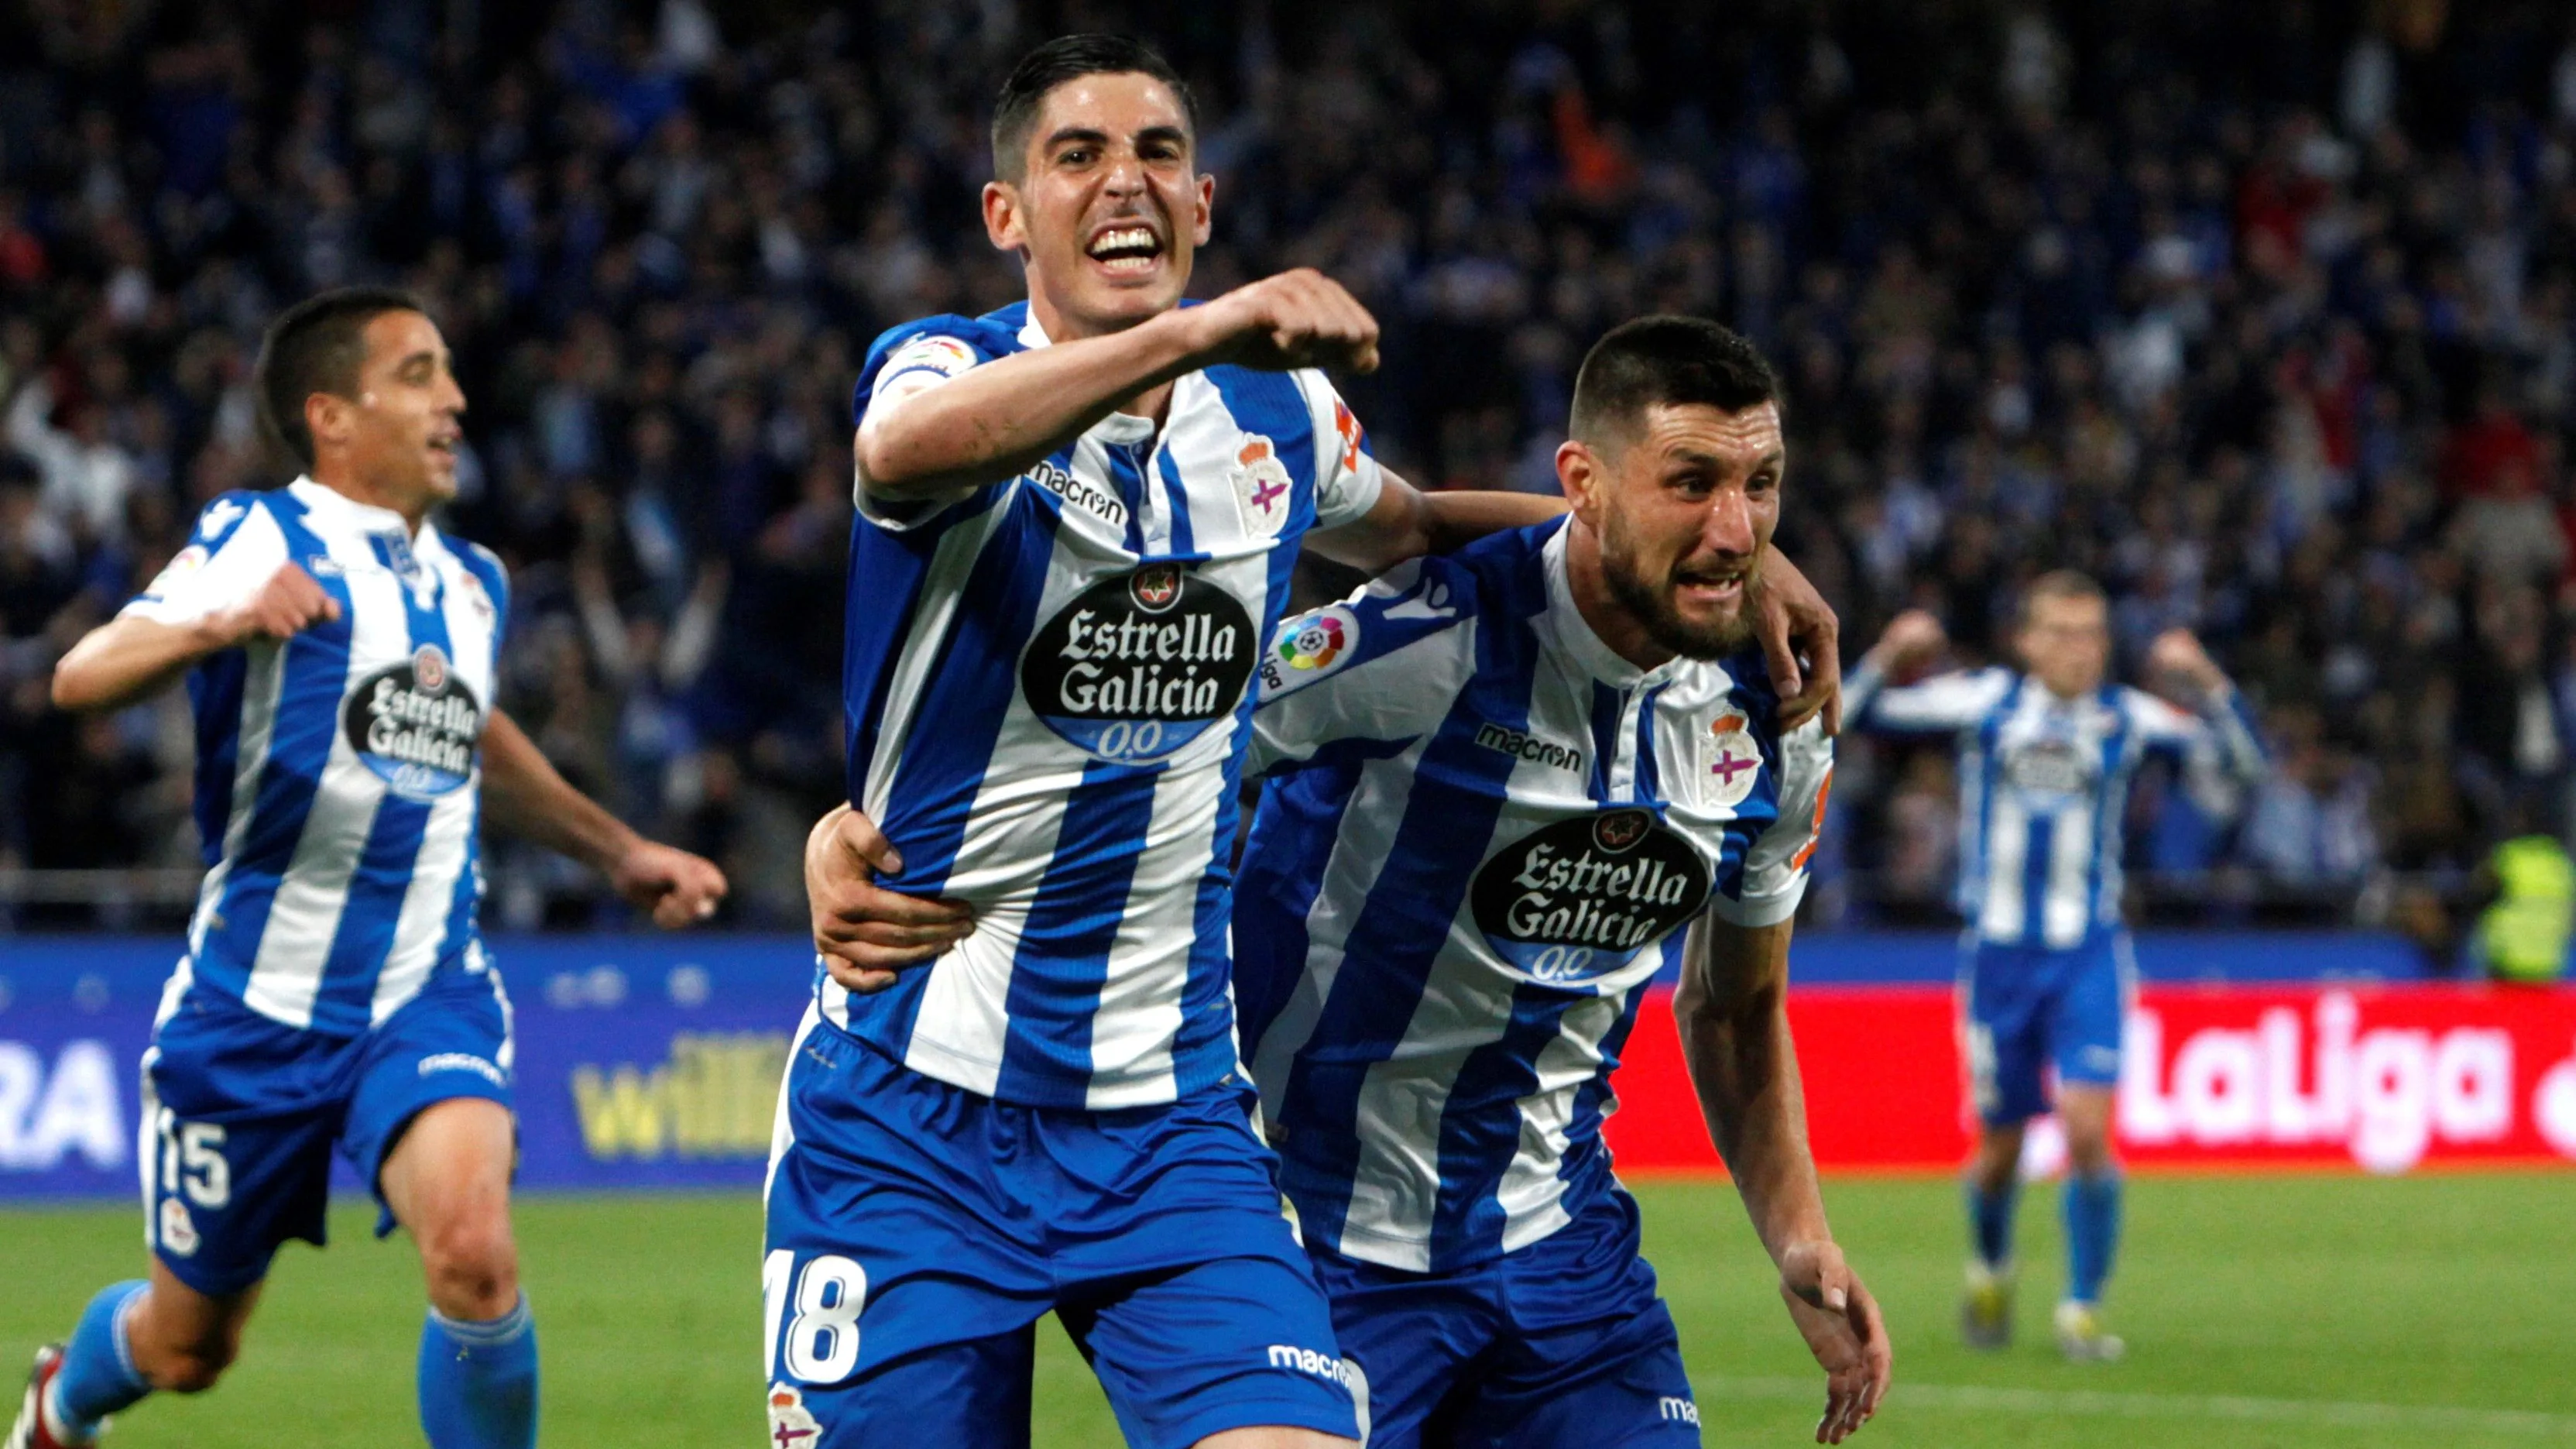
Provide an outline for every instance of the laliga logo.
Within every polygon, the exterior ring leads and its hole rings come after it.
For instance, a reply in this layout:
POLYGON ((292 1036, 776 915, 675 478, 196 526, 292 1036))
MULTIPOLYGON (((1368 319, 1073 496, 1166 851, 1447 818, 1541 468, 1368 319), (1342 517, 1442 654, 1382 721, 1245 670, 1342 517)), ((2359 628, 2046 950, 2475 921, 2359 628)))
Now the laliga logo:
MULTIPOLYGON (((2286 1007, 2266 1010, 2253 1030, 2211 1028, 2192 1032, 2173 1052, 2165 1081, 2164 1023, 2154 1010, 2133 1011, 2118 1098, 2120 1135, 2143 1146, 2187 1140, 2200 1145, 2341 1143, 2364 1169, 2380 1173, 2404 1172, 2421 1160, 2431 1142, 2474 1143, 2501 1140, 2512 1130, 2514 1087, 2513 1038, 2503 1030, 2467 1026, 2442 1031, 2385 1027, 2357 1033, 2358 1007, 2348 992, 2323 995, 2313 1010, 2314 1043, 2304 1040, 2308 1024, 2286 1007)), ((2576 1058, 2547 1073, 2534 1100, 2542 1133, 2560 1150, 2576 1156, 2576 1058)))

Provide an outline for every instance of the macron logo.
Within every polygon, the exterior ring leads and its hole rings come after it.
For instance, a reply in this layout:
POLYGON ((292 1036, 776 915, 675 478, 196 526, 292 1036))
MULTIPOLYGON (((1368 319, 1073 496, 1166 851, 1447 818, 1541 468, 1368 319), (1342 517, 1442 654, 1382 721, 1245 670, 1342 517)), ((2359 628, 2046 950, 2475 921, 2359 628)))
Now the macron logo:
POLYGON ((1664 1396, 1659 1399, 1659 1408, 1662 1419, 1668 1422, 1684 1422, 1696 1428, 1701 1424, 1699 1412, 1693 1400, 1684 1397, 1664 1396))
POLYGON ((508 1085, 506 1075, 496 1065, 479 1057, 463 1053, 441 1053, 422 1058, 417 1069, 418 1075, 425 1076, 444 1071, 469 1071, 484 1077, 500 1088, 508 1085))
POLYGON ((1583 772, 1583 756, 1572 748, 1519 730, 1488 722, 1481 725, 1473 738, 1475 745, 1531 763, 1579 774, 1583 772))
POLYGON ((1267 1358, 1271 1367, 1309 1374, 1350 1388, 1355 1376, 1355 1370, 1339 1357, 1289 1345, 1274 1344, 1267 1347, 1267 1358))

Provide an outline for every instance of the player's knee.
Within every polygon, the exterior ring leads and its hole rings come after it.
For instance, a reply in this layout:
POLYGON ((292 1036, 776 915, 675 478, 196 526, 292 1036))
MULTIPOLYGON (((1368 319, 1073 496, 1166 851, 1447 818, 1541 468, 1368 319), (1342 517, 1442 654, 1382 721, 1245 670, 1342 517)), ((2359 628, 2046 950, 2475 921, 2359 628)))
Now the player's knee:
POLYGON ((196 1394, 212 1388, 232 1364, 238 1352, 238 1344, 227 1337, 167 1348, 148 1362, 138 1362, 137 1367, 157 1391, 183 1394, 196 1394))
POLYGON ((421 1236, 421 1254, 431 1302, 449 1315, 488 1319, 509 1311, 518 1293, 515 1246, 505 1216, 443 1224, 421 1236))

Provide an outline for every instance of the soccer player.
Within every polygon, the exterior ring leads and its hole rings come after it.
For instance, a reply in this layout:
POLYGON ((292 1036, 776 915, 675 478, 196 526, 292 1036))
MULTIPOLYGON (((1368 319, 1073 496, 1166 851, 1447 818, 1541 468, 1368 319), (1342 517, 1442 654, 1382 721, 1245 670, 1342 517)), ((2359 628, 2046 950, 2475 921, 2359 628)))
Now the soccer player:
MULTIPOLYGON (((1236 984, 1248 1053, 1347 1366, 1367 1393, 1370 1445, 1697 1443, 1698 1412, 1653 1272, 1639 1257, 1636 1208, 1612 1176, 1598 1130, 1611 1105, 1608 1081, 1646 983, 1664 966, 1678 971, 1687 1064, 1801 1329, 1831 1378, 1819 1439, 1837 1443, 1871 1415, 1888 1379, 1888 1343, 1874 1303, 1833 1244, 1818 1197, 1784 1011, 1787 937, 1831 771, 1821 721, 1787 729, 1752 632, 1748 599, 1768 557, 1785 462, 1772 373, 1750 344, 1710 322, 1663 316, 1614 329, 1585 360, 1559 471, 1574 514, 1391 572, 1354 599, 1287 621, 1263 661, 1250 767, 1273 769, 1239 878, 1236 984)), ((868 886, 866 822, 846 816, 836 829, 860 846, 808 854, 820 936, 838 909, 890 924, 908 907, 868 886)))
POLYGON ((256 367, 263 422, 305 471, 284 489, 227 493, 206 507, 188 544, 138 598, 63 657, 53 678, 56 703, 78 711, 121 708, 186 675, 199 739, 195 809, 209 870, 144 1061, 140 1160, 151 1276, 102 1289, 63 1346, 42 1349, 6 1449, 67 1449, 92 1443, 107 1417, 154 1391, 201 1392, 231 1364, 275 1250, 289 1238, 322 1244, 333 1148, 365 1178, 381 1206, 380 1237, 401 1224, 417 1243, 430 1302, 417 1368, 420 1418, 432 1449, 515 1449, 535 1443, 538 1357, 506 1210, 514 1144, 510 1004, 477 932, 479 813, 605 872, 628 901, 668 928, 703 919, 726 889, 710 862, 642 838, 569 786, 492 700, 508 596, 502 565, 487 550, 443 535, 427 515, 453 495, 462 397, 439 329, 404 293, 360 287, 309 298, 274 321, 256 367))
POLYGON ((1773 373, 1752 344, 1710 321, 1653 316, 1613 329, 1584 360, 1557 469, 1573 515, 1385 576, 1354 599, 1287 622, 1265 667, 1251 765, 1271 768, 1237 887, 1238 990, 1246 1051, 1345 1356, 1369 1384, 1373 1446, 1472 1444, 1530 1449, 1699 1442, 1699 1418, 1673 1323, 1639 1250, 1639 1218, 1600 1138, 1619 1054, 1651 978, 1672 968, 1686 1064, 1794 1319, 1830 1379, 1818 1441, 1837 1444, 1871 1415, 1889 1377, 1889 1344, 1875 1304, 1834 1243, 1819 1197, 1785 1008, 1789 939, 1832 770, 1821 720, 1785 731, 1745 604, 1777 524, 1786 461, 1773 373))
MULTIPOLYGON (((993 244, 1020 256, 1030 297, 985 318, 935 317, 895 328, 871 346, 855 396, 857 484, 845 674, 850 800, 884 827, 890 888, 958 903, 901 929, 929 968, 899 974, 830 963, 789 1062, 768 1189, 764 1295, 772 1434, 785 1444, 1026 1443, 1034 1320, 1053 1308, 1082 1346, 1133 1444, 1245 1448, 1345 1442, 1360 1425, 1324 1300, 1286 1225, 1237 1062, 1229 988, 1229 871, 1250 678, 1284 602, 1300 542, 1371 570, 1556 513, 1562 505, 1509 494, 1420 494, 1378 466, 1319 365, 1374 366, 1377 324, 1344 290, 1312 271, 1287 272, 1183 309, 1192 253, 1208 236, 1214 182, 1194 170, 1190 97, 1167 63, 1134 41, 1088 35, 1049 42, 1021 61, 998 97, 983 215, 993 244)), ((1829 621, 1811 601, 1807 618, 1828 633, 1809 686, 1831 689, 1829 621)))
POLYGON ((2168 681, 2188 700, 2188 712, 2135 688, 2105 684, 2110 648, 2106 601, 2098 584, 2065 570, 2036 578, 2023 593, 2016 644, 2026 673, 1997 666, 1891 686, 1888 679, 1940 653, 1946 634, 1931 614, 1910 611, 1893 620, 1852 677, 1852 705, 1859 728, 1957 735, 1962 796, 1959 906, 1967 921, 1961 982, 1965 1045, 1982 1129, 1965 1188, 1974 1244, 1961 1328, 1971 1346, 1994 1349, 2009 1342, 2012 1308, 2012 1224, 2025 1124, 2052 1106, 2064 1130, 2070 1167, 2061 1195, 2069 1264, 2067 1290, 2053 1318, 2060 1349, 2073 1360, 2117 1359, 2125 1345, 2104 1327, 2099 1304, 2116 1252, 2122 1187, 2110 1139, 2124 1012, 2134 969, 2121 915, 2121 846, 2130 781, 2151 751, 2181 756, 2196 786, 2208 789, 2260 777, 2264 759, 2244 702, 2192 634, 2177 628, 2156 638, 2145 661, 2150 678, 2168 681))

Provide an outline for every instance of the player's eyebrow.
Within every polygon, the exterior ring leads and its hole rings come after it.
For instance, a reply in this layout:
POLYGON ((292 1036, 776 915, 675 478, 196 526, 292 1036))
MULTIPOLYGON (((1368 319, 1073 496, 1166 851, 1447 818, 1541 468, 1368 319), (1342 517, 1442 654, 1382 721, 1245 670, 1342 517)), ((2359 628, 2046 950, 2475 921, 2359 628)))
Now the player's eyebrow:
MULTIPOLYGON (((1668 455, 1671 461, 1694 468, 1721 471, 1726 468, 1728 460, 1707 452, 1686 447, 1675 449, 1668 455)), ((1785 457, 1784 449, 1775 447, 1760 457, 1746 470, 1748 475, 1768 470, 1777 471, 1783 464, 1785 457)))
POLYGON ((1097 129, 1074 126, 1067 126, 1050 133, 1045 142, 1045 150, 1051 153, 1060 147, 1070 143, 1078 143, 1104 147, 1109 139, 1106 133, 1097 129))

